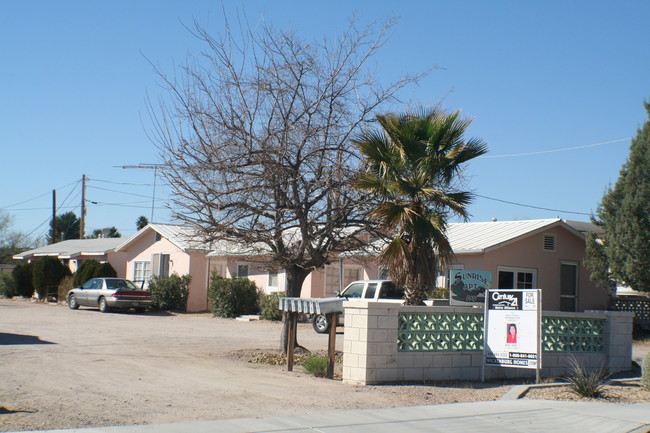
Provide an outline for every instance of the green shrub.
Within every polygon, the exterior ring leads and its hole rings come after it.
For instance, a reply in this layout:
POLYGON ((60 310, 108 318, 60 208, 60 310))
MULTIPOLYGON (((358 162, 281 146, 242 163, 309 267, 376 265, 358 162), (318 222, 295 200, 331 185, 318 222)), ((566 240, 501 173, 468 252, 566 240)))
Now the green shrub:
POLYGON ((117 273, 110 263, 107 262, 101 263, 95 260, 87 260, 81 264, 75 273, 72 281, 73 287, 79 287, 92 278, 105 277, 117 277, 117 273))
POLYGON ((41 299, 44 299, 47 295, 48 287, 58 286, 63 277, 71 275, 69 268, 63 264, 56 257, 45 257, 34 263, 32 272, 33 284, 36 291, 41 299))
POLYGON ((643 387, 644 388, 649 391, 650 391, 650 352, 648 352, 644 357, 642 363, 642 374, 641 383, 643 387))
POLYGON ((87 260, 83 261, 74 274, 73 281, 73 287, 79 287, 83 285, 87 281, 93 277, 96 268, 100 265, 98 261, 94 260, 87 260))
POLYGON ((427 290, 427 299, 449 299, 449 289, 446 287, 435 287, 435 288, 427 290))
POLYGON ((30 298, 34 295, 33 274, 33 263, 29 263, 16 266, 12 272, 13 277, 16 285, 16 289, 17 295, 23 297, 30 298))
POLYGON ((282 312, 279 308, 279 299, 285 296, 285 292, 275 292, 268 294, 262 294, 260 297, 260 301, 261 317, 266 320, 270 320, 277 321, 282 320, 282 312))
POLYGON ((215 275, 212 279, 209 289, 209 299, 211 303, 212 312, 216 316, 230 318, 246 314, 255 314, 258 310, 257 302, 258 290, 254 282, 246 278, 240 278, 226 279, 215 275))
POLYGON ((14 278, 12 274, 7 272, 0 272, 0 296, 3 296, 7 298, 10 298, 14 296, 18 296, 18 292, 14 278))
POLYGON ((303 366, 307 372, 313 375, 318 377, 322 377, 326 376, 327 372, 328 359, 324 357, 312 355, 306 358, 303 363, 303 366))
POLYGON ((155 276, 149 282, 149 289, 152 294, 152 301, 153 307, 162 310, 180 311, 185 312, 187 307, 187 302, 189 294, 189 286, 192 279, 190 275, 179 276, 176 272, 170 276, 155 276))
POLYGON ((571 375, 565 378, 568 382, 570 391, 581 397, 596 398, 601 396, 603 388, 607 385, 610 375, 605 368, 599 368, 588 371, 578 362, 576 358, 571 355, 569 359, 569 367, 571 371, 571 375))

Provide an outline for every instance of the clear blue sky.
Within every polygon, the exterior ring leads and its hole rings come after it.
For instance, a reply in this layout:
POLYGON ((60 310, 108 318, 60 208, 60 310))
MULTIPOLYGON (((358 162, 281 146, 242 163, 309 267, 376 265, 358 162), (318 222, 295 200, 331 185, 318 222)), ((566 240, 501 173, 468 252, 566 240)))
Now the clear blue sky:
MULTIPOLYGON (((355 12, 362 24, 396 15, 401 19, 374 64, 379 79, 393 79, 403 72, 421 72, 433 66, 441 67, 403 95, 418 105, 431 106, 441 103, 474 119, 468 135, 484 138, 490 149, 489 157, 474 161, 468 169, 469 187, 479 196, 471 207, 472 221, 505 220, 558 217, 585 221, 597 206, 607 185, 615 182, 628 153, 629 140, 590 146, 632 137, 647 118, 642 101, 650 99, 650 2, 645 0, 615 1, 417 1, 389 2, 367 1, 245 1, 245 10, 250 21, 264 19, 277 27, 293 29, 308 40, 334 35, 355 12), (494 199, 526 205, 512 205, 494 199)), ((135 221, 141 214, 151 218, 153 172, 115 167, 159 162, 156 149, 146 134, 151 125, 145 98, 161 95, 159 80, 149 61, 169 72, 189 54, 199 52, 201 45, 184 27, 195 19, 215 33, 222 31, 222 2, 202 0, 74 1, 1 0, 0 7, 0 147, 2 158, 0 173, 0 209, 14 216, 14 229, 37 237, 45 235, 51 214, 52 190, 56 189, 60 213, 71 210, 79 215, 82 174, 88 175, 86 231, 115 225, 125 237, 135 233, 135 221)), ((163 207, 169 192, 158 183, 154 222, 173 222, 163 207)), ((244 2, 223 1, 227 13, 234 13, 244 2)))

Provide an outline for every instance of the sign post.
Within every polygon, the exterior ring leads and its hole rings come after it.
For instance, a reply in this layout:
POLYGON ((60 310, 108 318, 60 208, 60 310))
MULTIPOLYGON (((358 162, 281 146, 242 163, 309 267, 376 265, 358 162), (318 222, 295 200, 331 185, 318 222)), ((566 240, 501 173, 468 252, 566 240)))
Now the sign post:
POLYGON ((483 380, 485 380, 485 366, 495 366, 532 369, 536 369, 536 382, 540 383, 540 374, 542 365, 541 354, 541 289, 490 289, 486 291, 484 326, 484 351, 483 380))

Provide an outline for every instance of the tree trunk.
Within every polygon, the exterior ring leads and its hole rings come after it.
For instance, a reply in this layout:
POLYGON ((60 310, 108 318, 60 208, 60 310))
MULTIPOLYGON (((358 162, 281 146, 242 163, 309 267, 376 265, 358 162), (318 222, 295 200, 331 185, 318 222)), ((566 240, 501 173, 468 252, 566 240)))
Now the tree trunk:
MULTIPOLYGON (((311 272, 297 266, 293 266, 285 270, 286 280, 286 297, 299 297, 301 292, 302 286, 305 279, 309 274, 311 272)), ((289 325, 288 314, 284 311, 282 319, 282 324, 280 342, 280 347, 279 349, 281 353, 287 353, 288 345, 288 335, 289 325)), ((297 338, 294 341, 294 347, 298 347, 297 338)))

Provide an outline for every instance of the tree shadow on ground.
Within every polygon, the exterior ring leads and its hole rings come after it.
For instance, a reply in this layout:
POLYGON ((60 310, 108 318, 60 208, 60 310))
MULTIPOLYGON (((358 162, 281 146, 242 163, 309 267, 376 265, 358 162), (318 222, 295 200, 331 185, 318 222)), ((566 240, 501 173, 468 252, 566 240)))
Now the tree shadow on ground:
POLYGON ((17 334, 5 333, 0 332, 0 345, 25 345, 48 344, 57 344, 52 342, 41 340, 38 336, 17 334))

